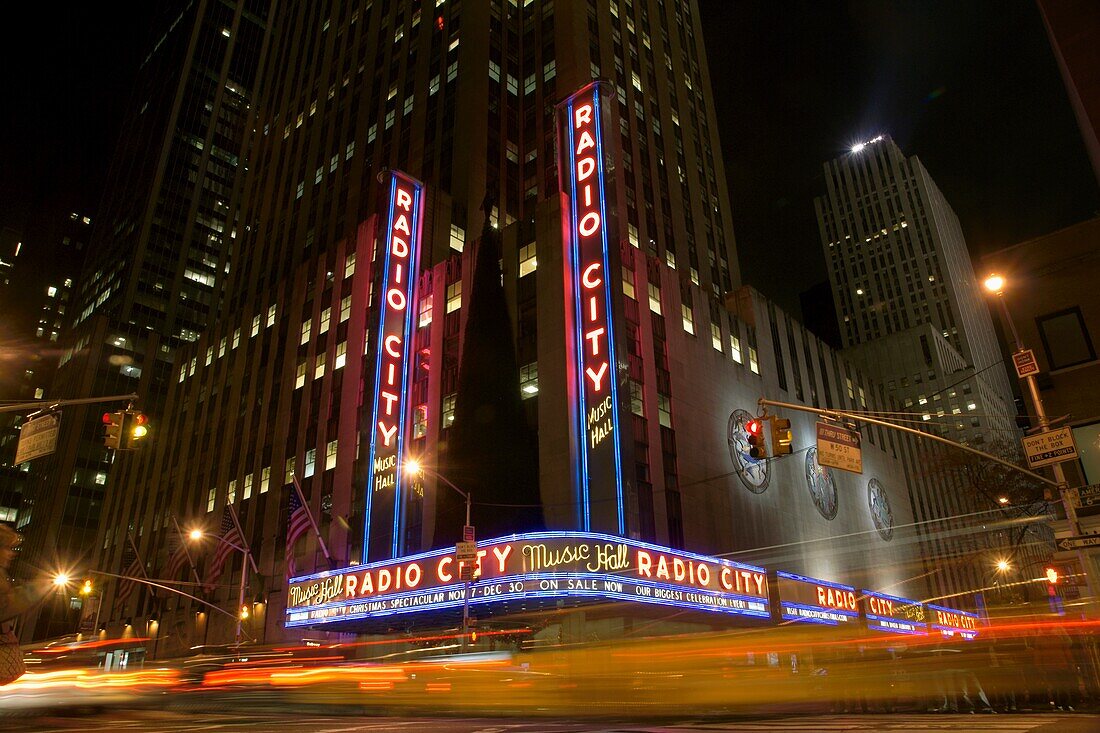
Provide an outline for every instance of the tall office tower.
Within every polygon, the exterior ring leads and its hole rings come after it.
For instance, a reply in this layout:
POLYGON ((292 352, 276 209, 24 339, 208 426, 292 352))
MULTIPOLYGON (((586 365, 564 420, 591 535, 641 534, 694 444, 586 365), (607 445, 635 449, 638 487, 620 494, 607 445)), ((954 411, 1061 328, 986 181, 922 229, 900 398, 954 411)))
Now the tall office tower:
MULTIPOLYGON (((231 268, 227 248, 236 226, 229 206, 249 114, 249 104, 264 37, 268 2, 261 0, 234 3, 206 0, 175 4, 159 19, 148 54, 142 62, 117 148, 112 159, 82 275, 70 301, 63 338, 66 346, 51 395, 62 399, 139 393, 142 408, 156 417, 162 405, 175 348, 197 339, 223 289, 222 279, 231 268)), ((110 452, 103 445, 102 413, 127 406, 125 401, 63 409, 57 453, 34 464, 18 524, 26 536, 26 555, 36 557, 40 565, 69 567, 86 561, 97 533, 105 490, 129 456, 110 452)), ((58 613, 46 612, 24 624, 23 635, 47 636, 67 629, 60 603, 58 613)))
MULTIPOLYGON (((266 639, 282 638, 288 574, 380 561, 448 544, 462 517, 445 506, 451 483, 474 494, 473 524, 500 530, 510 512, 520 531, 543 522, 550 529, 592 531, 699 551, 726 552, 792 542, 791 565, 800 572, 858 571, 867 553, 855 544, 820 553, 797 540, 863 531, 881 560, 870 572, 904 584, 912 549, 890 542, 893 522, 907 523, 908 504, 895 441, 879 433, 866 457, 870 482, 852 479, 854 500, 838 508, 836 487, 801 456, 775 466, 748 457, 745 426, 761 394, 819 401, 819 388, 853 404, 883 406, 872 384, 751 291, 727 299, 739 284, 730 214, 696 4, 646 0, 432 0, 324 5, 302 1, 283 4, 274 16, 239 187, 240 220, 225 300, 199 341, 179 351, 159 440, 137 458, 125 486, 109 496, 99 567, 119 568, 133 526, 139 552, 155 573, 166 567, 175 522, 214 531, 230 506, 261 569, 259 578, 238 559, 224 568, 210 599, 234 605, 243 586, 253 609, 245 631, 266 639), (458 436, 502 436, 502 456, 519 440, 502 428, 518 396, 527 431, 537 436, 537 494, 516 483, 485 484, 475 473, 452 474, 458 436), (310 531, 287 547, 287 515, 296 478, 325 541, 323 548, 310 531), (492 387, 463 377, 473 363, 514 365, 516 373, 500 377, 501 401, 483 399, 492 387), (580 401, 585 382, 617 385, 619 400, 580 401), (430 469, 418 480, 398 472, 412 456, 430 469), (577 308, 578 288, 599 288, 606 297, 577 308), (601 363, 578 362, 584 343, 601 363), (582 183, 595 174, 605 187, 594 193, 582 183), (580 329, 580 318, 602 319, 599 327, 580 329), (511 511, 534 503, 542 517, 511 511), (398 429, 398 452, 382 452, 398 429)), ((112 625, 155 615, 180 646, 227 638, 235 633, 222 615, 198 616, 186 602, 138 593, 120 599, 108 588, 102 619, 112 625)), ((803 442, 813 422, 799 418, 803 442)))
POLYGON ((958 219, 917 156, 906 157, 889 136, 880 136, 852 148, 850 152, 824 165, 826 193, 814 201, 841 332, 848 356, 862 364, 894 394, 901 404, 940 434, 971 443, 1016 443, 1014 400, 988 309, 977 281, 958 219))

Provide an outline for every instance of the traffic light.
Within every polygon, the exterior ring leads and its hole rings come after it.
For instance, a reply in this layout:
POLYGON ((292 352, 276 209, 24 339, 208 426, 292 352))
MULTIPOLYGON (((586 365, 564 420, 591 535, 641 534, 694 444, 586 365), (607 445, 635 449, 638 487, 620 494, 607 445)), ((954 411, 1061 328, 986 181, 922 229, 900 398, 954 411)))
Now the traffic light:
POLYGON ((1045 570, 1045 574, 1046 578, 1051 585, 1056 585, 1059 581, 1060 577, 1059 572, 1055 567, 1047 567, 1045 570))
POLYGON ((772 419, 772 446, 773 454, 777 456, 791 454, 792 452, 792 434, 790 428, 791 424, 790 420, 776 417, 772 419))
POLYGON ((754 459, 760 460, 768 457, 767 448, 762 428, 759 420, 754 419, 748 421, 745 425, 749 447, 749 455, 754 459))
POLYGON ((117 450, 120 449, 126 412, 115 412, 113 413, 104 413, 102 419, 104 426, 104 443, 105 447, 117 450))
POLYGON ((127 415, 123 425, 122 442, 121 449, 129 450, 136 449, 139 445, 141 440, 147 436, 149 432, 147 415, 132 410, 128 410, 123 414, 127 415))

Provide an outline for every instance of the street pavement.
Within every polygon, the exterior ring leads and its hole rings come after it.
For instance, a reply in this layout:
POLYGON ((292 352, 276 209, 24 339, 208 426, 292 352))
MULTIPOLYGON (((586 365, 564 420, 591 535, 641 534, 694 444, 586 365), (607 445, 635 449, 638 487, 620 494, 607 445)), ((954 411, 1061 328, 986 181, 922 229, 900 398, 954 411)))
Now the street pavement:
POLYGON ((958 715, 905 714, 883 715, 843 715, 776 717, 736 720, 689 720, 651 724, 632 722, 585 722, 492 718, 377 718, 288 714, 208 713, 182 713, 139 711, 113 711, 72 717, 42 717, 0 718, 0 731, 55 733, 78 731, 142 731, 231 733, 235 731, 277 731, 283 733, 422 733, 426 730, 443 733, 692 733, 735 731, 764 731, 783 733, 830 733, 834 731, 858 733, 941 733, 945 731, 967 731, 977 733, 1093 733, 1100 730, 1100 716, 1082 714, 958 715))

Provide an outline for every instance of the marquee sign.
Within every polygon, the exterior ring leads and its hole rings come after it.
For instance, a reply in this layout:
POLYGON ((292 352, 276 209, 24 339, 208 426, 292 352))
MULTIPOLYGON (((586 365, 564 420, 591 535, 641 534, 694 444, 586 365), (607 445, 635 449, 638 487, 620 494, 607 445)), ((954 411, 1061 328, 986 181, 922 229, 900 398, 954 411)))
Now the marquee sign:
POLYGON ((869 630, 900 634, 924 634, 927 630, 924 607, 921 602, 889 595, 869 590, 862 590, 860 601, 869 630))
POLYGON ((559 176, 561 189, 568 201, 563 208, 563 238, 566 248, 565 271, 568 332, 567 343, 571 363, 569 396, 574 438, 580 527, 626 534, 624 503, 622 441, 619 417, 619 371, 616 360, 616 341, 612 282, 621 275, 616 259, 618 244, 608 212, 608 194, 605 173, 607 159, 603 144, 603 117, 600 82, 592 82, 559 104, 559 176))
POLYGON ((793 574, 782 571, 777 571, 777 589, 782 619, 830 625, 837 625, 858 620, 859 613, 857 601, 858 597, 854 587, 793 574))
POLYGON ((976 638, 978 634, 978 616, 973 613, 948 608, 932 604, 926 604, 926 616, 929 630, 939 630, 943 635, 948 637, 957 635, 968 640, 976 638))
POLYGON ((536 606, 541 599, 618 600, 769 619, 767 576, 763 569, 722 559, 675 550, 617 536, 587 532, 548 531, 523 534, 479 542, 475 561, 475 581, 467 587, 459 578, 462 566, 450 548, 291 579, 287 595, 286 626, 296 627, 462 607, 468 593, 471 606, 514 604, 536 606))
POLYGON ((406 383, 409 379, 410 347, 416 298, 415 288, 418 274, 423 212, 423 184, 398 171, 390 171, 388 212, 383 229, 384 250, 380 255, 381 276, 379 315, 375 340, 376 362, 371 419, 371 435, 366 492, 366 519, 364 523, 364 559, 398 556, 403 533, 404 478, 401 474, 408 409, 406 383))

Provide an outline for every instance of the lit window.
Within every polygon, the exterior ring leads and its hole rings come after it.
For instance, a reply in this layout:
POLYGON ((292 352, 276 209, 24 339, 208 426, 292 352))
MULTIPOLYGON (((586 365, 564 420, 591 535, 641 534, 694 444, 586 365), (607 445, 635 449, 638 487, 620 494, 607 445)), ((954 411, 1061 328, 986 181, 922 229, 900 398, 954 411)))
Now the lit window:
POLYGON ((418 307, 418 327, 424 327, 432 323, 433 303, 433 294, 429 294, 420 299, 418 307))
POLYGON ((669 268, 676 270, 676 261, 675 252, 671 249, 666 249, 666 262, 669 268))
POLYGON ((648 288, 649 306, 652 312, 661 315, 662 311, 661 310, 660 289, 655 283, 648 283, 648 288))
POLYGON ((519 277, 524 277, 537 269, 536 248, 535 241, 531 243, 521 248, 519 252, 519 277))
POLYGON ((325 365, 326 355, 322 353, 316 356, 316 359, 314 373, 314 380, 323 377, 325 370, 325 365))
POLYGON ((310 338, 311 330, 311 320, 307 319, 302 323, 301 327, 300 344, 306 344, 310 338))
POLYGON ((456 398, 456 393, 452 393, 443 397, 442 407, 443 428, 448 428, 453 423, 456 398))
POLYGON ((342 323, 348 320, 350 316, 352 297, 349 295, 341 300, 339 322, 342 323))
POLYGON ((261 316, 259 315, 255 315, 252 322, 250 337, 254 337, 257 335, 260 328, 261 316))
POLYGON ((54 286, 49 286, 47 290, 48 297, 52 298, 56 296, 57 292, 57 288, 54 286))
POLYGON ((323 334, 327 332, 329 328, 331 319, 331 307, 327 307, 321 312, 318 333, 323 334))
POLYGON ((544 65, 543 75, 544 81, 548 81, 555 76, 556 72, 556 63, 554 59, 544 65))
POLYGON ((539 393, 538 378, 538 365, 536 361, 531 363, 521 366, 519 371, 521 398, 526 399, 534 396, 539 393))
POLYGON ((634 272, 626 267, 624 266, 622 270, 623 291, 624 295, 632 299, 636 299, 634 280, 634 272))
POLYGON ((345 160, 349 160, 353 157, 355 148, 355 141, 353 140, 346 145, 345 154, 345 160))
POLYGON ((266 493, 269 489, 270 483, 270 479, 271 467, 266 467, 262 469, 260 482, 259 493, 262 494, 266 493))
POLYGON ((302 181, 297 184, 296 193, 296 199, 300 199, 304 194, 304 181, 302 181))
POLYGON ((414 439, 423 438, 427 433, 427 406, 422 404, 415 407, 413 414, 413 430, 412 435, 414 439))
POLYGON ((972 411, 976 410, 976 403, 972 402, 971 402, 967 404, 967 410, 972 411))
POLYGON ((233 504, 236 500, 236 494, 237 480, 231 480, 228 485, 226 501, 227 504, 233 504))
POLYGON ((392 127, 395 121, 396 113, 394 110, 392 110, 386 113, 384 129, 388 129, 392 127))
POLYGON ((326 445, 326 451, 325 470, 331 470, 336 467, 338 447, 338 440, 331 440, 326 445))
POLYGON ((631 245, 636 248, 640 247, 639 233, 637 226, 628 223, 628 238, 631 245))
POLYGON ((688 333, 693 335, 695 334, 692 309, 690 305, 685 303, 681 307, 682 317, 684 330, 688 333))
POLYGON ((212 362, 213 358, 214 350, 213 346, 209 346, 206 351, 205 360, 204 366, 209 366, 212 362))
POLYGON ((107 476, 106 477, 106 473, 100 472, 96 472, 94 480, 95 484, 100 485, 105 485, 107 476))
POLYGON ((724 350, 721 334, 721 330, 719 325, 711 322, 712 347, 717 351, 723 354, 724 350))
POLYGON ((633 85, 640 93, 642 90, 642 86, 640 77, 636 71, 631 71, 633 85))
POLYGON ((458 252, 462 252, 464 247, 464 241, 465 233, 463 228, 453 223, 450 230, 450 248, 455 250, 458 252))
POLYGON ((227 340, 224 336, 219 342, 218 353, 218 358, 224 357, 226 350, 227 340))
POLYGON ((235 349, 238 347, 240 339, 241 329, 237 328, 233 334, 231 348, 235 349))
POLYGON ((740 338, 737 335, 730 334, 731 357, 735 362, 739 364, 743 363, 740 338))
POLYGON ((284 484, 291 484, 295 473, 295 457, 291 457, 285 460, 284 484))
POLYGON ((251 498, 253 490, 254 476, 250 474, 244 477, 242 497, 242 501, 251 498))
POLYGON ((757 355, 757 351, 755 347, 749 346, 748 350, 749 354, 749 365, 752 372, 756 374, 760 374, 757 355))
POLYGON ((356 256, 354 252, 347 255, 345 259, 345 267, 344 276, 345 278, 350 277, 355 273, 355 269, 356 256))
POLYGON ((345 341, 337 345, 336 349, 333 369, 335 370, 344 367, 346 362, 347 342, 345 341))
POLYGON ((659 422, 661 426, 671 428, 671 415, 670 400, 669 396, 658 393, 657 397, 659 422))
POLYGON ((305 382, 306 366, 306 361, 300 361, 297 367, 295 383, 295 389, 303 387, 305 382))
POLYGON ((208 492, 206 511, 208 513, 214 511, 215 506, 216 494, 216 488, 211 488, 208 492))
POLYGON ((632 379, 628 381, 632 413, 645 418, 644 399, 644 394, 643 385, 632 379))
POLYGON ((377 122, 368 128, 367 141, 368 144, 373 142, 376 138, 377 132, 377 122))
POLYGON ((458 310, 461 306, 462 294, 462 282, 460 280, 453 283, 448 284, 446 292, 446 313, 451 313, 458 310))

